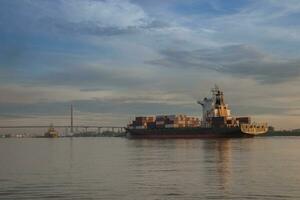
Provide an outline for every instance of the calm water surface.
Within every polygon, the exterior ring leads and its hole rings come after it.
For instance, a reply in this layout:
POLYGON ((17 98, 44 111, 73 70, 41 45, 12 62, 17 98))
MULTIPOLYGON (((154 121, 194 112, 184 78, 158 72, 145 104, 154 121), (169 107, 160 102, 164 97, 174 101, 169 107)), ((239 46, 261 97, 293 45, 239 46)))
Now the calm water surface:
POLYGON ((300 137, 270 137, 266 138, 240 139, 196 140, 129 140, 122 138, 80 138, 40 139, 0 139, 0 199, 9 199, 125 199, 213 199, 300 199, 300 137))

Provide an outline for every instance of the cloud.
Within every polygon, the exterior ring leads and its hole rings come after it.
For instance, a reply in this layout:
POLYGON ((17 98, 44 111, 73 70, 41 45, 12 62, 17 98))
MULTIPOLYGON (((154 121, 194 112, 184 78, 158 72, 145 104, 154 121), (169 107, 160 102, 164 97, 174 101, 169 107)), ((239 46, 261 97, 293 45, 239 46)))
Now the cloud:
POLYGON ((62 1, 62 11, 64 11, 64 17, 67 21, 75 23, 86 22, 92 22, 96 25, 107 27, 119 27, 123 28, 135 26, 142 26, 148 23, 148 17, 141 7, 138 6, 127 1, 120 0, 100 1, 91 0, 85 1, 76 1, 73 0, 69 1, 62 1))
POLYGON ((86 34, 102 36, 108 36, 133 33, 145 29, 159 28, 168 24, 155 19, 154 19, 147 15, 143 8, 126 0, 109 0, 105 1, 87 0, 82 1, 78 0, 71 0, 67 1, 59 0, 32 1, 26 0, 21 2, 17 1, 7 2, 1 2, 2 5, 0 17, 0 22, 11 31, 34 32, 59 33, 66 34, 86 34))
POLYGON ((250 77, 262 83, 278 83, 292 80, 298 78, 300 75, 300 60, 286 59, 270 55, 252 46, 246 45, 232 45, 230 46, 225 46, 220 48, 204 49, 189 51, 165 50, 161 52, 163 58, 147 62, 148 64, 164 66, 167 67, 205 69, 213 70, 218 72, 241 77, 250 77))
POLYGON ((121 61, 109 61, 107 62, 100 60, 94 56, 91 56, 84 52, 80 55, 79 53, 73 55, 63 54, 39 53, 41 52, 32 53, 24 52, 24 55, 20 55, 19 57, 15 57, 15 61, 10 62, 3 55, 3 59, 0 63, 0 81, 3 85, 14 84, 25 86, 70 86, 77 87, 81 89, 88 89, 113 87, 117 87, 121 88, 126 87, 140 87, 145 84, 149 83, 150 80, 154 73, 149 70, 131 66, 127 63, 115 63, 121 61), (37 58, 26 57, 26 55, 30 55, 37 58))
MULTIPOLYGON (((133 74, 127 73, 131 70, 123 70, 119 69, 117 70, 98 67, 72 67, 68 68, 61 70, 54 71, 35 77, 32 81, 33 84, 37 83, 41 85, 61 85, 70 86, 89 87, 93 87, 101 85, 102 88, 115 86, 120 87, 128 87, 141 84, 148 82, 147 81, 146 77, 142 79, 138 77, 133 74)), ((30 84, 30 81, 26 82, 30 84)))

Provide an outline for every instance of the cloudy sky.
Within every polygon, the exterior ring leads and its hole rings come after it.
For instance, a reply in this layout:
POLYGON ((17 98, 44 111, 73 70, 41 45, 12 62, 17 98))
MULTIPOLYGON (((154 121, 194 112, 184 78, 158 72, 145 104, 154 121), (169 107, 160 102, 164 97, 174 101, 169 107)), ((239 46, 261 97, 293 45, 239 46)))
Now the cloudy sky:
POLYGON ((233 115, 251 115, 255 121, 265 121, 279 129, 300 128, 300 0, 294 0, 177 0, 160 1, 129 0, 1 0, 0 7, 0 125, 27 124, 67 124, 68 120, 69 104, 75 104, 75 124, 106 125, 125 125, 129 119, 137 115, 182 113, 192 115, 201 115, 201 109, 195 101, 211 94, 210 90, 216 83, 224 90, 226 101, 230 104, 233 115))

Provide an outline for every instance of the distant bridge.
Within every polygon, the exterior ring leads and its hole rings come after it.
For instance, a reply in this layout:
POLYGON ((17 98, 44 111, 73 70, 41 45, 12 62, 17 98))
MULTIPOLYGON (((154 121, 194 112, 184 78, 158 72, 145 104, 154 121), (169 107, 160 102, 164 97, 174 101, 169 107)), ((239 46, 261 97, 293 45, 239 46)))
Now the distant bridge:
MULTIPOLYGON (((121 126, 106 126, 88 125, 76 125, 72 126, 68 125, 54 125, 51 127, 62 129, 60 128, 66 129, 66 132, 72 132, 74 131, 71 131, 75 129, 74 133, 78 133, 78 129, 79 129, 83 130, 79 132, 84 133, 86 133, 92 129, 93 131, 98 133, 99 134, 103 133, 104 132, 108 132, 117 133, 124 132, 126 131, 125 127, 121 126)), ((20 126, 0 126, 0 130, 7 129, 46 129, 50 127, 48 124, 48 126, 44 125, 22 125, 20 126)), ((0 133, 1 135, 1 131, 0 133)))

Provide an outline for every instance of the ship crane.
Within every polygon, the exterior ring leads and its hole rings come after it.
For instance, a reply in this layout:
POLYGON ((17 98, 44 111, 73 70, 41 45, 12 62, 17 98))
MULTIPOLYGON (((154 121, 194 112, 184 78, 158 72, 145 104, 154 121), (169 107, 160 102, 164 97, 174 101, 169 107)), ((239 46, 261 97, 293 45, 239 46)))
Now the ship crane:
POLYGON ((202 122, 204 126, 209 126, 211 120, 210 120, 213 115, 214 102, 213 98, 206 98, 206 97, 201 101, 197 101, 198 104, 202 106, 202 122))
POLYGON ((199 105, 204 106, 204 102, 203 104, 202 101, 197 101, 197 104, 201 104, 199 105))

